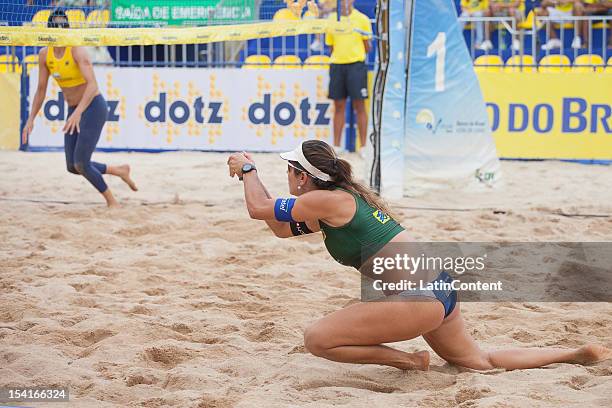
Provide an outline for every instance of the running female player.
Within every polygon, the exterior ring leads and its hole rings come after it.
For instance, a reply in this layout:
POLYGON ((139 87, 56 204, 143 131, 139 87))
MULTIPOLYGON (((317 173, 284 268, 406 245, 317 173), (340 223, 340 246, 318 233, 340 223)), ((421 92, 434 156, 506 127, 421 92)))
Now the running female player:
MULTIPOLYGON (((587 345, 577 349, 543 349, 537 348, 485 351, 480 349, 467 330, 455 294, 436 290, 417 293, 418 302, 389 301, 356 303, 322 318, 306 329, 304 337, 305 346, 312 354, 337 362, 386 365, 402 369, 428 369, 430 356, 426 350, 408 354, 382 344, 407 340, 422 335, 435 352, 450 363, 478 370, 498 368, 515 369, 538 367, 553 363, 566 362, 586 364, 610 358, 612 350, 596 345, 587 345)), ((234 153, 228 160, 230 176, 237 175, 243 179, 247 209, 251 218, 264 220, 278 237, 288 237, 322 231, 327 249, 336 260, 366 273, 362 261, 362 250, 369 248, 367 254, 381 254, 395 243, 411 242, 408 233, 391 217, 384 203, 370 190, 354 181, 350 164, 336 156, 332 147, 324 142, 312 140, 304 142, 293 151, 281 155, 288 163, 288 180, 290 193, 299 198, 273 199, 259 179, 252 157, 245 153, 234 153)), ((432 280, 447 281, 451 278, 444 272, 432 280)), ((401 292, 396 299, 415 295, 401 292)))
MULTIPOLYGON (((84 47, 46 47, 39 52, 39 80, 30 115, 24 127, 22 136, 23 144, 27 143, 28 137, 32 131, 35 118, 41 108, 45 98, 49 76, 53 76, 62 90, 63 95, 69 106, 67 119, 64 128, 65 153, 67 169, 70 173, 83 175, 104 197, 109 208, 119 205, 103 179, 102 174, 109 174, 120 177, 133 191, 137 191, 137 187, 130 177, 130 169, 129 165, 111 166, 91 161, 91 157, 98 141, 108 114, 107 103, 99 91, 91 62, 84 47)), ((59 9, 50 14, 48 28, 69 28, 67 16, 63 10, 59 9)))

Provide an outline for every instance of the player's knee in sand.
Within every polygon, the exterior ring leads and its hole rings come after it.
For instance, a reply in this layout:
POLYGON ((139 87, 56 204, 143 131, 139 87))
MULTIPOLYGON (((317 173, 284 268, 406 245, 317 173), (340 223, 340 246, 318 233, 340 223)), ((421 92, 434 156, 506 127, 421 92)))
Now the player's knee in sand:
POLYGON ((306 328, 303 335, 304 345, 305 349, 310 353, 315 356, 321 357, 325 357, 328 347, 326 347, 325 332, 319 329, 316 324, 316 323, 306 328))

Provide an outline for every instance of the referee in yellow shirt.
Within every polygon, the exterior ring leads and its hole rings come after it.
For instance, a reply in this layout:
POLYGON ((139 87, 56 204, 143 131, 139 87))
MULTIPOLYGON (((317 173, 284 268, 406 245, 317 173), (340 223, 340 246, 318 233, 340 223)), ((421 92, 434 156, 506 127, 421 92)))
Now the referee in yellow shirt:
MULTIPOLYGON (((370 48, 369 38, 373 32, 368 17, 353 7, 354 0, 341 0, 340 11, 341 21, 349 21, 353 28, 352 32, 343 34, 326 34, 326 44, 331 47, 331 57, 329 91, 328 97, 333 100, 335 109, 333 122, 334 134, 334 145, 338 151, 341 144, 341 137, 345 124, 346 101, 349 96, 357 116, 357 123, 361 147, 366 146, 367 116, 364 100, 368 98, 366 56, 370 48)), ((337 12, 329 14, 329 19, 337 20, 337 12)))

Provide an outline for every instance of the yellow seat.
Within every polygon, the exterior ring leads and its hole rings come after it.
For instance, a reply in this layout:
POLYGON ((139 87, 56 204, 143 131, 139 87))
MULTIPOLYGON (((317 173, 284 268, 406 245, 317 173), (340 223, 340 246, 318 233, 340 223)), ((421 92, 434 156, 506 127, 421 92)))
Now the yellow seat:
POLYGON ((110 14, 109 10, 101 10, 97 9, 93 10, 87 15, 86 22, 87 27, 99 27, 103 28, 107 26, 110 20, 110 14))
POLYGON ((48 10, 40 10, 34 14, 33 18, 32 19, 32 23, 33 25, 42 26, 47 26, 48 22, 48 19, 51 13, 51 10, 47 9, 48 10))
POLYGON ((39 55, 37 54, 29 54, 31 55, 27 55, 24 59, 23 62, 26 66, 27 74, 29 75, 31 70, 38 65, 39 59, 39 55))
POLYGON ((514 55, 509 58, 506 62, 504 70, 506 72, 536 72, 536 70, 533 57, 530 55, 514 55))
POLYGON ((22 73, 22 68, 19 61, 18 57, 11 55, 0 55, 0 73, 13 72, 22 73))
POLYGON ((85 27, 86 19, 85 20, 85 15, 83 11, 79 9, 70 9, 72 10, 67 10, 66 13, 71 28, 81 28, 85 27))
POLYGON ((291 21, 300 20, 300 17, 296 16, 291 10, 287 8, 284 8, 279 10, 275 13, 273 17, 273 21, 291 21))
POLYGON ((326 55, 313 55, 306 58, 303 68, 308 69, 328 69, 330 64, 330 57, 326 55))
POLYGON ((539 65, 538 72, 566 72, 570 71, 570 62, 569 58, 565 55, 547 55, 540 60, 539 65))
POLYGON ((572 72, 592 72, 594 71, 599 72, 603 72, 604 68, 604 62, 603 58, 599 55, 595 54, 584 54, 576 57, 572 68, 572 72))
POLYGON ((496 55, 482 55, 477 57, 474 63, 474 68, 476 72, 500 72, 504 64, 500 56, 496 55))
POLYGON ((271 68, 271 60, 269 56, 263 55, 250 55, 245 59, 244 63, 243 68, 248 69, 258 69, 271 68))
POLYGON ((294 55, 283 55, 278 57, 274 60, 274 64, 273 69, 297 69, 302 68, 302 61, 298 56, 294 55))

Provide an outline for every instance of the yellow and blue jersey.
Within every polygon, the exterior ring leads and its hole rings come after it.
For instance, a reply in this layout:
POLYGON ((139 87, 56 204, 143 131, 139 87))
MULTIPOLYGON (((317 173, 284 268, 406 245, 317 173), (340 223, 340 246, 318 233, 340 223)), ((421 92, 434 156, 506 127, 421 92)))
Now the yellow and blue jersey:
POLYGON ((46 65, 49 71, 51 77, 53 77, 61 88, 71 88, 86 83, 86 81, 81 72, 72 54, 72 47, 66 47, 64 54, 60 59, 56 58, 54 52, 53 47, 48 47, 46 61, 46 65))

